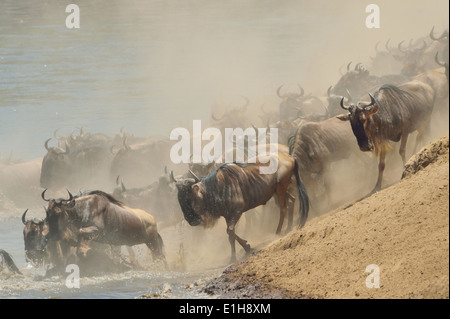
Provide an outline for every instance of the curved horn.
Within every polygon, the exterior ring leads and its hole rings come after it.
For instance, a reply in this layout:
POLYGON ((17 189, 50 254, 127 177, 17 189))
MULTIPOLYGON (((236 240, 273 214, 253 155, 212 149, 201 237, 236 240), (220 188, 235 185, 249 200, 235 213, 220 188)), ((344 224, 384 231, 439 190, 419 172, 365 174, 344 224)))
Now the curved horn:
POLYGON ((170 176, 171 181, 175 183, 177 183, 177 180, 174 178, 173 171, 171 171, 170 176))
POLYGON ((327 96, 330 97, 331 95, 332 86, 330 86, 327 90, 327 96))
POLYGON ((194 177, 196 183, 199 182, 200 182, 199 176, 198 178, 196 174, 195 174, 189 169, 190 174, 194 177))
POLYGON ((389 46, 390 41, 390 37, 386 42, 385 44, 385 48, 390 54, 391 52, 391 50, 389 46))
POLYGON ((363 107, 364 109, 369 110, 373 108, 376 104, 376 100, 375 99, 371 93, 368 93, 370 97, 371 101, 370 104, 367 105, 363 107))
POLYGON ((304 96, 304 92, 305 94, 304 90, 300 84, 298 84, 298 86, 300 90, 300 97, 304 96))
POLYGON ((48 142, 52 139, 50 138, 46 140, 44 144, 44 146, 48 152, 49 150, 50 152, 50 148, 48 146, 48 142))
POLYGON ((352 95, 351 94, 348 88, 346 88, 346 91, 348 95, 348 98, 350 102, 353 101, 352 95))
POLYGON ((242 111, 246 111, 248 106, 250 102, 248 98, 242 95, 242 97, 246 100, 246 104, 241 107, 240 110, 242 111))
POLYGON ((439 61, 439 56, 438 58, 439 52, 436 52, 435 58, 435 62, 439 65, 445 67, 446 67, 446 63, 441 61, 439 61))
POLYGON ((380 41, 378 41, 375 46, 375 52, 377 53, 381 52, 378 50, 378 46, 380 42, 380 41))
POLYGON ((264 109, 264 104, 265 103, 261 104, 260 108, 264 115, 270 115, 270 113, 266 112, 264 109))
POLYGON ((371 93, 368 93, 371 99, 371 105, 377 104, 376 103, 376 99, 375 101, 374 95, 373 97, 371 93))
POLYGON ((402 47, 401 46, 404 41, 405 40, 401 41, 398 45, 398 50, 403 53, 407 53, 407 50, 402 49, 402 47))
POLYGON ((28 211, 28 209, 25 209, 27 210, 23 213, 22 217, 22 221, 24 225, 26 225, 26 221, 25 217, 28 211))
POLYGON ((41 194, 42 199, 47 202, 51 201, 50 200, 45 198, 45 193, 47 190, 46 188, 41 194))
POLYGON ((54 132, 53 134, 56 139, 61 139, 62 137, 61 136, 57 136, 57 133, 56 135, 57 131, 61 128, 57 128, 54 132))
POLYGON ((130 147, 127 143, 127 138, 126 135, 123 139, 123 147, 127 150, 131 149, 130 148, 130 147))
POLYGON ((352 63, 352 61, 348 63, 347 68, 347 72, 350 71, 350 66, 352 63))
POLYGON ((354 70, 360 72, 361 72, 361 68, 362 64, 360 61, 359 63, 357 63, 354 70))
POLYGON ((434 30, 435 26, 434 25, 430 32, 429 36, 432 40, 439 41, 444 38, 447 37, 448 37, 448 32, 444 31, 441 35, 440 37, 436 38, 434 35, 434 30))
POLYGON ((349 111, 349 107, 346 107, 344 104, 344 98, 343 96, 340 102, 341 109, 342 108, 345 110, 349 111))
POLYGON ((427 44, 425 40, 423 40, 423 42, 422 47, 415 49, 415 51, 422 51, 426 49, 427 48, 427 44))
POLYGON ((281 88, 285 85, 284 84, 282 85, 278 88, 276 92, 277 92, 277 94, 280 98, 284 98, 284 94, 283 97, 280 93, 281 88))
POLYGON ((216 121, 220 121, 224 118, 225 114, 221 117, 219 118, 216 117, 212 111, 211 115, 212 119, 216 121))
POLYGON ((69 195, 69 199, 65 200, 68 201, 72 201, 73 200, 73 196, 67 188, 66 191, 67 191, 69 195))

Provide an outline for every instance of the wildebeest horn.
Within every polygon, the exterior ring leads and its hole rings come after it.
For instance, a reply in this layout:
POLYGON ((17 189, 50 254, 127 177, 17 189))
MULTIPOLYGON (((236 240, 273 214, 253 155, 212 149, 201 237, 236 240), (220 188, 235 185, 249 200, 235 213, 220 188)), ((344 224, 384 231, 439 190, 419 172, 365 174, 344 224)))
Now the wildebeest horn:
POLYGON ((442 39, 447 36, 448 38, 448 33, 445 31, 442 33, 440 37, 436 38, 434 35, 434 30, 435 26, 434 25, 430 32, 429 37, 433 40, 438 41, 442 39))
POLYGON ((422 45, 423 46, 414 50, 418 51, 422 51, 426 49, 427 48, 427 44, 425 40, 423 40, 422 45))
POLYGON ((26 221, 25 217, 27 212, 28 212, 28 209, 25 209, 27 210, 23 213, 22 217, 22 221, 24 225, 26 225, 26 221))
POLYGON ((127 150, 131 149, 130 148, 130 147, 127 143, 127 138, 126 135, 123 139, 123 147, 127 150))
POLYGON ((298 84, 298 86, 300 90, 300 96, 303 96, 304 94, 304 90, 300 84, 298 84))
POLYGON ((171 181, 175 183, 177 183, 177 180, 174 178, 173 171, 171 171, 170 176, 171 181))
POLYGON ((375 46, 375 52, 377 53, 381 52, 378 50, 378 46, 380 42, 378 41, 375 46))
POLYGON ((276 90, 277 94, 280 98, 284 98, 283 94, 282 96, 280 92, 280 91, 283 86, 282 84, 277 90, 277 92, 276 90))
POLYGON ((221 117, 219 118, 216 117, 212 111, 211 115, 212 119, 216 121, 220 121, 224 118, 225 114, 221 117))
POLYGON ((405 40, 401 41, 398 45, 398 49, 400 52, 407 53, 407 50, 405 50, 402 48, 402 44, 404 41, 405 40))
POLYGON ((344 104, 344 98, 343 96, 340 102, 341 109, 342 108, 345 110, 349 111, 349 107, 346 107, 344 104))
POLYGON ((361 72, 361 67, 362 63, 360 62, 358 63, 357 63, 354 70, 357 71, 361 72))
POLYGON ((265 103, 261 104, 260 108, 263 113, 263 114, 267 115, 271 115, 269 113, 264 110, 264 104, 265 103))
POLYGON ((390 37, 386 42, 385 44, 385 48, 390 54, 391 52, 391 50, 389 46, 390 41, 390 37))
POLYGON ((41 194, 42 199, 45 201, 49 202, 50 200, 45 198, 45 193, 47 190, 46 188, 41 194))
POLYGON ((332 86, 330 86, 327 90, 327 96, 330 97, 331 96, 331 92, 332 86))
POLYGON ((369 105, 373 105, 376 104, 376 101, 374 97, 373 97, 371 93, 368 93, 371 99, 371 104, 369 105))
POLYGON ((246 104, 241 107, 240 109, 241 111, 245 111, 247 108, 250 102, 248 98, 244 96, 241 96, 246 100, 246 104))
POLYGON ((195 182, 199 182, 200 180, 200 178, 194 173, 189 169, 190 174, 194 177, 195 181, 195 182))
POLYGON ((353 101, 352 95, 351 94, 348 88, 346 88, 346 93, 347 91, 349 101, 353 101))
POLYGON ((65 200, 68 201, 72 201, 73 200, 73 196, 67 188, 66 191, 67 191, 69 195, 69 199, 65 200))
POLYGON ((369 104, 365 106, 364 105, 364 109, 369 110, 373 108, 376 104, 376 100, 375 99, 372 95, 371 93, 368 93, 370 97, 371 101, 370 104, 369 104))
POLYGON ((48 146, 48 142, 52 139, 50 138, 46 140, 44 144, 45 147, 47 151, 50 151, 50 148, 48 146))
POLYGON ((350 71, 350 66, 352 63, 352 61, 348 63, 347 67, 347 71, 350 71))
POLYGON ((439 56, 438 58, 439 52, 436 52, 435 59, 435 61, 438 65, 443 66, 445 67, 446 65, 446 63, 441 61, 439 61, 439 56))

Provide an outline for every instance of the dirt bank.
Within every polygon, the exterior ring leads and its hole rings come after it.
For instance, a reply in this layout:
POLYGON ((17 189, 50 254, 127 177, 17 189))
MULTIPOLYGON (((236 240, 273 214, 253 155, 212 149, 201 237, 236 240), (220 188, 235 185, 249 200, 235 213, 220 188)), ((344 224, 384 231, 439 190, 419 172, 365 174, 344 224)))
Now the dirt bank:
POLYGON ((323 216, 309 220, 303 229, 293 231, 244 260, 228 267, 220 277, 208 283, 204 290, 219 297, 260 298, 449 298, 449 139, 448 135, 430 144, 410 160, 406 166, 404 177, 401 181, 363 200, 345 205, 323 216), (366 267, 372 264, 379 266, 380 288, 367 288, 366 281, 371 272, 366 272, 366 267))

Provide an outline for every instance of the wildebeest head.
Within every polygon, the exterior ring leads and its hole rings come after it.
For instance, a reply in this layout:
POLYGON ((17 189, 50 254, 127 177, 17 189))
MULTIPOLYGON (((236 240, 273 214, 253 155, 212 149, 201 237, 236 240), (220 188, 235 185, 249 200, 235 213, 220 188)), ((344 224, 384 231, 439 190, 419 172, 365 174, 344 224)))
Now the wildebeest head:
POLYGON ((46 210, 46 218, 48 225, 48 230, 47 239, 56 240, 67 240, 71 238, 70 230, 72 225, 70 219, 70 213, 72 209, 75 205, 75 200, 72 194, 68 190, 69 198, 67 199, 46 199, 45 194, 46 190, 44 190, 41 196, 45 201, 49 202, 48 207, 46 210))
POLYGON ((47 240, 46 236, 48 233, 48 225, 45 220, 39 219, 33 218, 35 219, 26 220, 27 209, 22 216, 22 221, 25 227, 24 226, 23 232, 25 248, 25 257, 27 262, 31 262, 32 264, 37 266, 42 264, 45 256, 46 250, 47 240))
POLYGON ((354 134, 357 140, 359 147, 361 151, 372 151, 374 147, 372 142, 368 136, 366 128, 368 122, 371 116, 378 111, 378 106, 374 97, 369 93, 371 100, 370 104, 365 104, 361 102, 358 103, 358 105, 351 104, 348 106, 344 106, 344 97, 342 97, 340 104, 343 109, 348 111, 350 114, 346 114, 337 116, 340 120, 346 121, 349 120, 354 134))
POLYGON ((60 147, 49 147, 48 144, 51 139, 46 140, 44 145, 48 153, 44 157, 42 163, 40 181, 40 185, 47 188, 56 187, 60 186, 59 182, 61 178, 67 176, 71 171, 71 167, 68 156, 70 151, 68 147, 64 150, 60 147))
POLYGON ((289 93, 281 94, 281 89, 283 86, 282 84, 276 91, 277 94, 282 100, 279 107, 280 121, 291 121, 296 119, 299 112, 298 107, 302 106, 301 105, 303 100, 310 97, 310 95, 304 96, 304 90, 299 84, 300 93, 289 93))
POLYGON ((193 174, 195 177, 194 179, 190 178, 182 179, 178 181, 174 178, 172 171, 171 174, 171 179, 175 184, 177 188, 178 192, 178 200, 184 216, 185 220, 192 226, 196 226, 201 224, 202 220, 201 216, 196 212, 202 211, 203 205, 203 199, 202 186, 197 177, 193 174))

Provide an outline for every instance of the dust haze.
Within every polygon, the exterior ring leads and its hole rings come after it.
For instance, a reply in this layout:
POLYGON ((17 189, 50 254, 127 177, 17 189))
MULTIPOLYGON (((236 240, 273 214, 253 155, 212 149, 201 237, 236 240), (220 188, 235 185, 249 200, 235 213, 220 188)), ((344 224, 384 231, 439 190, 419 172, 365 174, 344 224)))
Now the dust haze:
MULTIPOLYGON (((394 48, 400 42, 427 36, 434 25, 437 33, 448 29, 448 1, 306 1, 134 1, 52 1, 37 4, 33 1, 2 1, 0 7, 0 70, 2 77, 0 84, 0 157, 27 161, 45 156, 44 141, 54 136, 55 129, 61 135, 67 136, 81 127, 87 132, 104 134, 113 137, 122 129, 138 137, 160 136, 167 138, 174 127, 192 128, 192 119, 202 119, 203 127, 214 126, 210 113, 221 114, 244 103, 243 95, 250 101, 245 123, 266 127, 266 123, 260 118, 262 104, 266 111, 278 111, 280 100, 275 91, 282 84, 285 92, 298 92, 299 83, 307 93, 325 97, 328 87, 337 82, 348 63, 363 63, 369 71, 376 43, 383 49, 388 38, 394 48), (80 6, 82 28, 69 31, 65 26, 65 6, 73 2, 80 6), (365 24, 366 16, 365 7, 374 2, 380 7, 380 29, 368 29, 365 24)), ((228 261, 230 252, 225 224, 221 221, 211 230, 175 228, 161 230, 169 263, 177 269, 191 271, 224 265, 228 261)), ((370 166, 363 167, 344 161, 335 164, 329 203, 324 204, 328 210, 367 194, 376 182, 377 164, 374 155, 368 154, 370 166)), ((237 231, 254 247, 274 240, 279 208, 271 203, 270 211, 245 213, 257 215, 256 224, 246 227, 251 221, 243 217, 237 231)), ((402 165, 397 148, 387 159, 384 187, 400 180, 402 165)), ((428 141, 448 133, 448 120, 434 126, 428 141)), ((414 135, 408 144, 407 151, 411 152, 414 135)), ((312 207, 312 216, 323 214, 312 207)), ((238 257, 244 256, 239 246, 238 257)))

